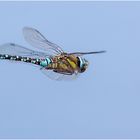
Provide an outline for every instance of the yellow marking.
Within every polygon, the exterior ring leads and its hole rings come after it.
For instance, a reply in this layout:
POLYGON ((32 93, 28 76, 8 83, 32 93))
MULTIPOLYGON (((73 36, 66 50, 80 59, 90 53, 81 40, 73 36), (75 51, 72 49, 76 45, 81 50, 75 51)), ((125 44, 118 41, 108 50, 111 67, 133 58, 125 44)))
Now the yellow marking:
POLYGON ((52 68, 57 68, 57 63, 52 63, 52 68))
POLYGON ((74 62, 69 59, 67 59, 67 60, 72 67, 73 68, 75 69, 77 66, 74 62))
POLYGON ((62 63, 62 64, 59 65, 64 69, 67 69, 67 65, 62 63))

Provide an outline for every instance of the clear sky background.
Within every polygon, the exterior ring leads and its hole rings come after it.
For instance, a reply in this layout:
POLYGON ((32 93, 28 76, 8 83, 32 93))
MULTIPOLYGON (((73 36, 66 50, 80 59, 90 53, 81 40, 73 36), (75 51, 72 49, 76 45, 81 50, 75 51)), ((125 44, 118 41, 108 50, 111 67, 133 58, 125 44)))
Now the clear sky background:
POLYGON ((0 2, 0 44, 12 42, 22 45, 28 48, 33 49, 24 39, 22 33, 22 27, 27 26, 37 28, 49 40, 61 46, 64 50, 69 52, 78 51, 90 51, 107 50, 106 54, 91 55, 86 57, 90 63, 89 69, 76 80, 72 81, 62 81, 60 82, 51 80, 40 72, 38 68, 29 65, 14 63, 10 63, 6 61, 0 61, 0 138, 140 138, 140 2, 0 2))

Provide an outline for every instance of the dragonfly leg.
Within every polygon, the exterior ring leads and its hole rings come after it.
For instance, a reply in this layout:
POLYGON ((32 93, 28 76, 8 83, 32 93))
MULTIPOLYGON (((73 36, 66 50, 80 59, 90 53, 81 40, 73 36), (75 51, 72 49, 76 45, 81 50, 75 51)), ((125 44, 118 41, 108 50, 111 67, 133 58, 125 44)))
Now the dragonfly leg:
POLYGON ((52 70, 55 72, 61 74, 68 75, 72 75, 74 73, 69 72, 65 72, 57 70, 52 70))

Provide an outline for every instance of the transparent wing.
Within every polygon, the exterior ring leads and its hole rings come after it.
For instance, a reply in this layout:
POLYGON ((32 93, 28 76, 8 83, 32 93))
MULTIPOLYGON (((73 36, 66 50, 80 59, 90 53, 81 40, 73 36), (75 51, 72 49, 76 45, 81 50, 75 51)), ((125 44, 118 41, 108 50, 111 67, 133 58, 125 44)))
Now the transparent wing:
POLYGON ((63 50, 57 45, 49 41, 37 30, 33 28, 28 27, 24 27, 23 30, 23 34, 26 41, 31 45, 48 53, 51 55, 61 55, 63 52, 63 50))
POLYGON ((103 53, 107 52, 103 50, 103 51, 90 52, 80 52, 68 53, 68 55, 75 55, 79 56, 91 54, 103 53))
POLYGON ((26 57, 37 58, 35 57, 39 58, 43 58, 49 55, 46 54, 46 53, 34 51, 26 48, 22 46, 12 43, 8 43, 6 44, 0 45, 0 54, 1 54, 16 55, 26 57))
POLYGON ((55 72, 52 70, 48 70, 44 68, 39 69, 41 70, 41 72, 51 79, 54 80, 60 81, 63 80, 72 80, 76 79, 79 75, 79 73, 78 72, 74 72, 76 73, 69 75, 71 74, 64 74, 55 72))

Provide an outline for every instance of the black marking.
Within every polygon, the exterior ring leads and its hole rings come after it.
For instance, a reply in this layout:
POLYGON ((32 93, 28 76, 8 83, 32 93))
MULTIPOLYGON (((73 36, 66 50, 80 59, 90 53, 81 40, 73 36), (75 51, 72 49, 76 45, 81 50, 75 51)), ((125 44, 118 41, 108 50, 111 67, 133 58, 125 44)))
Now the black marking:
POLYGON ((16 59, 17 61, 21 61, 22 57, 21 56, 17 56, 16 59))
POLYGON ((36 59, 36 64, 39 65, 40 65, 40 60, 38 59, 36 59))
POLYGON ((18 58, 16 56, 12 56, 13 60, 16 60, 18 58))
POLYGON ((80 60, 78 56, 77 58, 77 64, 80 69, 80 60))
POLYGON ((28 58, 27 56, 26 62, 31 63, 31 58, 28 58))
POLYGON ((0 59, 4 59, 5 58, 4 55, 0 55, 0 59))
POLYGON ((3 55, 4 59, 10 59, 11 56, 9 55, 4 55, 4 57, 3 55))
POLYGON ((26 62, 27 60, 27 58, 23 58, 23 61, 26 62))

